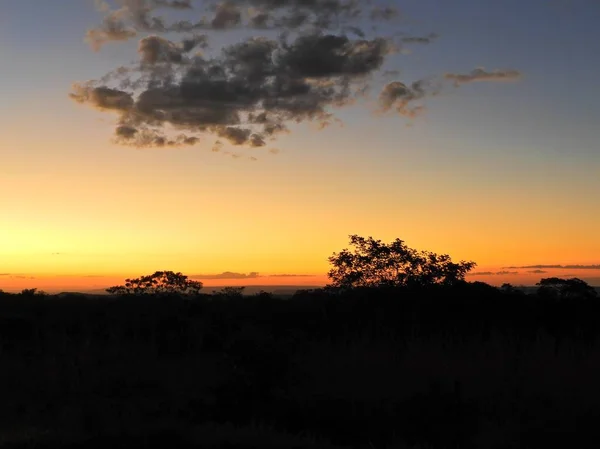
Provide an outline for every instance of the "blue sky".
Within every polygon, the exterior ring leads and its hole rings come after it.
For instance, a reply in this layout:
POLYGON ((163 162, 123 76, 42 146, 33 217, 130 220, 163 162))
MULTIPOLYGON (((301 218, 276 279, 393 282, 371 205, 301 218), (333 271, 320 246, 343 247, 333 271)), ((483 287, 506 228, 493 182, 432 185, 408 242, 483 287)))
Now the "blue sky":
MULTIPOLYGON (((440 98, 429 99, 426 123, 416 123, 418 130, 402 137, 410 139, 420 131, 435 142, 436 135, 446 140, 461 136, 461 146, 468 153, 498 145, 508 150, 526 145, 531 156, 538 159, 550 156, 566 163, 580 162, 583 167, 598 158, 595 123, 600 120, 600 105, 594 97, 595 80, 600 62, 594 55, 594 44, 600 37, 596 24, 600 18, 600 5, 592 0, 530 0, 526 2, 511 0, 499 2, 472 0, 445 2, 439 0, 407 1, 398 3, 415 35, 436 32, 441 37, 432 44, 411 46, 412 55, 402 55, 393 59, 402 73, 401 78, 409 81, 446 72, 464 73, 480 65, 487 69, 514 68, 522 72, 523 80, 510 86, 474 84, 457 90, 447 89, 440 98)), ((0 51, 9 62, 3 69, 4 85, 0 87, 7 109, 17 108, 13 119, 30 112, 31 101, 60 97, 74 81, 91 79, 134 57, 135 41, 128 45, 107 45, 101 52, 93 53, 83 39, 86 30, 99 22, 101 15, 93 9, 93 0, 63 0, 42 5, 38 0, 21 0, 1 4, 0 51)), ((341 115, 352 123, 368 121, 381 135, 384 143, 398 140, 395 119, 376 121, 361 109, 344 111, 341 115)), ((77 115, 82 111, 72 108, 67 98, 46 107, 58 108, 61 114, 77 115)), ((390 143, 386 151, 396 151, 390 143)))
MULTIPOLYGON (((440 35, 431 44, 406 46, 404 53, 391 56, 385 67, 399 69, 397 79, 406 83, 447 73, 466 74, 477 67, 493 70, 519 70, 521 79, 509 82, 471 82, 456 88, 447 81, 438 95, 425 98, 426 112, 412 120, 393 114, 378 117, 371 109, 384 79, 375 78, 371 99, 335 113, 345 124, 317 131, 305 124, 291 125, 292 133, 280 137, 275 145, 281 152, 275 156, 262 149, 239 150, 256 155, 258 161, 236 160, 210 152, 210 140, 192 148, 140 150, 113 145, 114 116, 75 103, 68 97, 73 83, 98 78, 116 67, 136 60, 137 38, 125 43, 109 43, 95 53, 84 40, 85 32, 103 20, 92 0, 19 0, 0 3, 0 56, 3 60, 0 117, 2 121, 0 187, 14 194, 3 209, 13 217, 15 229, 22 229, 34 209, 46 211, 51 228, 33 227, 30 232, 53 229, 57 248, 75 245, 58 229, 71 219, 89 239, 100 231, 80 213, 97 214, 125 253, 114 248, 113 257, 134 257, 137 249, 122 246, 128 235, 149 222, 143 211, 120 220, 105 209, 112 202, 125 208, 125 200, 162 192, 164 205, 182 213, 195 197, 208 210, 220 210, 223 204, 263 214, 277 216, 298 212, 293 225, 275 230, 256 218, 236 232, 235 216, 225 212, 210 231, 228 230, 215 241, 238 241, 227 257, 233 259, 234 250, 256 255, 229 263, 222 259, 213 271, 298 271, 319 274, 326 270, 326 256, 344 245, 348 234, 356 232, 386 239, 401 237, 414 246, 476 259, 482 265, 592 262, 600 247, 596 229, 600 221, 595 205, 600 196, 599 105, 596 83, 600 62, 594 47, 600 40, 600 4, 594 0, 454 0, 408 0, 396 3, 402 14, 401 30, 415 36, 440 35), (265 247, 281 248, 261 267, 260 250, 248 241, 263 238, 265 247), (324 234, 317 238, 305 237, 302 251, 292 237, 303 231, 324 234), (295 266, 294 251, 304 254, 295 266), (82 204, 82 191, 89 199, 89 205, 82 204), (73 185, 83 186, 78 194, 69 187, 73 185), (554 250, 549 240, 561 242, 554 250)), ((115 273, 135 274, 145 266, 135 258, 130 263, 116 264, 115 273)), ((192 247, 183 268, 206 272, 211 269, 207 261, 192 262, 192 247)), ((195 241, 196 221, 181 225, 178 232, 195 241)), ((233 44, 240 35, 223 32, 214 42, 233 44)), ((23 254, 43 256, 48 245, 32 245, 23 254)), ((76 262, 55 268, 63 274, 75 272, 76 262)), ((173 258, 186 250, 170 253, 167 245, 157 253, 173 258)), ((25 262, 10 262, 21 272, 28 271, 25 262)), ((50 273, 53 269, 41 262, 35 268, 50 273)), ((16 245, 0 256, 15 257, 16 245)), ((395 25, 384 25, 380 30, 393 33, 395 25)), ((86 274, 95 274, 93 264, 88 262, 86 274)), ((7 232, 4 242, 15 241, 7 232)))

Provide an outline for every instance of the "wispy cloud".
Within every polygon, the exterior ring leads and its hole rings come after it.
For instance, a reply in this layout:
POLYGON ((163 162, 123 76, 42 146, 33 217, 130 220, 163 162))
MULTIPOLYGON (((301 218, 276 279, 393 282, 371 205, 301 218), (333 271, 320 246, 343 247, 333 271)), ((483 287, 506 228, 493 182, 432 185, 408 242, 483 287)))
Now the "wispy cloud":
POLYGON ((466 74, 448 73, 444 75, 445 78, 454 82, 455 86, 468 83, 477 82, 492 82, 515 81, 521 78, 521 73, 516 70, 499 70, 487 71, 483 68, 479 67, 466 74))
POLYGON ((11 279, 36 279, 36 277, 28 275, 11 273, 0 273, 0 276, 3 277, 11 279))
POLYGON ((495 271, 497 272, 489 271, 485 271, 469 273, 468 275, 471 276, 483 276, 504 275, 516 275, 520 273, 517 271, 508 271, 502 270, 504 271, 495 271))
POLYGON ((536 274, 542 274, 547 273, 547 271, 539 269, 534 269, 536 270, 530 270, 526 271, 529 273, 536 274))
POLYGON ((409 44, 427 44, 431 43, 440 36, 434 33, 430 33, 429 35, 423 36, 406 36, 401 38, 401 42, 409 44))
POLYGON ((196 274, 188 277, 192 279, 203 280, 228 279, 251 279, 260 277, 258 272, 242 273, 235 272, 231 272, 227 271, 228 272, 224 272, 216 274, 196 274))
POLYGON ((504 267, 502 268, 509 269, 571 269, 594 270, 600 270, 600 264, 538 264, 536 265, 514 266, 504 267))
POLYGON ((232 272, 226 271, 228 272, 224 272, 216 274, 195 274, 188 277, 194 279, 200 280, 233 279, 252 279, 270 277, 275 277, 279 278, 288 277, 308 277, 311 275, 301 274, 274 274, 260 275, 259 272, 252 272, 246 273, 232 272))
POLYGON ((271 274, 264 277, 310 277, 313 275, 305 274, 271 274))

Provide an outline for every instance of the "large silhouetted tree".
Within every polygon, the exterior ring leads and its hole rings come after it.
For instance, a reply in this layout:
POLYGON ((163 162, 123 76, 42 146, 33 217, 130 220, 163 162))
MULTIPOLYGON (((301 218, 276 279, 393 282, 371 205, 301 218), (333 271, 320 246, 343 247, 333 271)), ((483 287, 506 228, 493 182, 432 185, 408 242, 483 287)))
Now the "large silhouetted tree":
POLYGON ((167 271, 158 271, 153 274, 134 279, 125 279, 125 285, 111 287, 106 290, 109 294, 120 295, 142 295, 165 294, 194 295, 199 293, 203 286, 202 282, 189 280, 188 277, 179 272, 167 271))
POLYGON ((407 286, 452 285, 464 280, 466 274, 477 265, 471 261, 452 262, 450 256, 444 254, 440 255, 426 251, 418 251, 405 245, 404 241, 397 239, 389 244, 383 243, 370 237, 366 238, 355 235, 350 235, 350 244, 354 247, 353 251, 346 249, 329 257, 329 261, 332 265, 328 275, 332 282, 331 286, 349 288, 358 287, 407 286))

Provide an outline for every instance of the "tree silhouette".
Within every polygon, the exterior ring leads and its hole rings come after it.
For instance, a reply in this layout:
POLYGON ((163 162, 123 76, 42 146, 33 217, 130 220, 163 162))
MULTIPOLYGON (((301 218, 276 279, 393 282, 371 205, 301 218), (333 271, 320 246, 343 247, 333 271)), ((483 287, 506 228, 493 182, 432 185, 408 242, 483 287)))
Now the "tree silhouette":
POLYGON ((556 299, 589 299, 596 298, 597 294, 596 290, 584 281, 578 278, 565 279, 556 277, 542 278, 536 285, 538 285, 538 295, 542 297, 556 299))
POLYGON ((445 254, 441 255, 426 251, 418 251, 405 245, 404 241, 397 239, 389 244, 383 243, 370 237, 366 238, 355 235, 350 235, 350 244, 355 247, 352 252, 346 249, 329 257, 329 261, 333 266, 327 275, 332 281, 331 287, 352 288, 356 287, 409 286, 452 285, 464 280, 466 274, 477 265, 471 261, 452 262, 451 257, 445 254))
POLYGON ((202 282, 189 280, 188 277, 179 272, 167 271, 157 271, 153 274, 134 279, 125 279, 125 285, 111 287, 105 290, 110 294, 119 295, 147 295, 166 294, 195 295, 199 293, 203 286, 202 282))
POLYGON ((49 296, 46 292, 38 290, 37 288, 33 288, 29 289, 23 289, 20 293, 20 295, 27 298, 42 297, 49 296))

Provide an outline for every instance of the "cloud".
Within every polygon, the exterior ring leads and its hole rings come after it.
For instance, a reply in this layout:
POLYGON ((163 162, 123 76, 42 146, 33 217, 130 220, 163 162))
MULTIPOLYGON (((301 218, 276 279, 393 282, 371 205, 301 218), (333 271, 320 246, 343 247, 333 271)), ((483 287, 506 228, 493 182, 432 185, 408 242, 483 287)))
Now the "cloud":
POLYGON ((408 44, 427 44, 431 43, 436 39, 438 38, 438 35, 434 33, 430 33, 429 35, 423 36, 406 36, 402 38, 401 37, 401 42, 408 44))
POLYGON ((305 274, 270 274, 272 275, 268 275, 268 277, 310 277, 313 275, 305 274))
POLYGON ((542 274, 547 273, 547 271, 539 269, 534 269, 536 270, 529 270, 526 272, 530 273, 537 274, 542 274))
POLYGON ((232 272, 226 272, 215 274, 200 274, 189 276, 189 278, 194 279, 204 280, 227 279, 251 279, 269 277, 308 277, 312 275, 304 274, 277 274, 261 275, 257 272, 244 273, 232 272))
MULTIPOLYGON (((388 27, 392 35, 382 33, 381 22, 399 19, 400 15, 393 3, 374 6, 366 0, 116 0, 110 3, 100 0, 95 3, 102 18, 100 24, 87 32, 86 39, 96 52, 109 43, 138 39, 137 60, 92 80, 74 83, 70 95, 74 101, 115 116, 113 141, 118 144, 139 147, 172 147, 197 145, 205 135, 214 139, 208 147, 220 152, 225 143, 235 146, 263 148, 287 133, 291 124, 312 122, 323 128, 337 120, 334 111, 354 104, 366 95, 377 76, 397 73, 394 67, 387 67, 391 56, 399 52, 405 44, 432 42, 438 36, 434 33, 412 36, 397 32, 398 27, 388 27), (218 46, 219 38, 229 31, 238 43, 218 46)), ((424 110, 423 99, 438 92, 440 86, 430 78, 407 83, 398 80, 387 83, 379 93, 379 112, 393 112, 413 119, 424 110)), ((500 80, 508 77, 510 72, 487 72, 477 69, 468 75, 445 74, 457 84, 478 80, 500 80)))
POLYGON ((36 277, 18 274, 10 273, 0 273, 1 278, 2 277, 6 277, 10 279, 36 279, 36 277))
POLYGON ((217 274, 200 274, 189 276, 189 278, 194 279, 204 280, 227 279, 251 279, 260 277, 258 272, 243 273, 231 272, 225 272, 217 274))
POLYGON ((104 45, 112 41, 122 41, 130 39, 144 32, 161 33, 181 33, 201 30, 210 31, 221 31, 233 29, 284 30, 314 29, 319 30, 335 27, 346 28, 353 23, 358 23, 363 16, 372 21, 392 20, 398 16, 398 10, 392 6, 368 6, 369 1, 359 0, 198 0, 180 1, 143 0, 116 0, 116 10, 106 1, 96 1, 97 10, 105 16, 100 25, 88 31, 87 40, 94 49, 99 49, 104 45), (171 9, 186 12, 184 20, 170 20, 157 12, 171 9))
POLYGON ((504 271, 491 272, 493 271, 486 271, 469 273, 468 275, 473 276, 483 276, 504 275, 516 275, 520 273, 517 271, 508 271, 502 270, 504 271))
POLYGON ((517 80, 521 78, 521 73, 516 70, 501 70, 487 71, 483 68, 479 67, 466 74, 447 73, 444 75, 445 79, 454 81, 454 85, 458 87, 459 85, 474 82, 486 81, 488 82, 511 81, 517 80))
POLYGON ((540 264, 538 265, 514 266, 506 267, 502 267, 508 269, 572 269, 595 270, 600 270, 600 264, 552 264, 546 265, 540 264))
POLYGON ((389 20, 398 17, 399 13, 398 9, 394 6, 389 5, 387 6, 376 6, 372 9, 370 14, 370 18, 374 20, 389 20))
POLYGON ((134 28, 127 26, 124 21, 124 17, 127 11, 124 8, 116 11, 110 11, 110 7, 105 2, 97 2, 99 6, 99 10, 107 13, 102 22, 101 26, 88 30, 86 34, 85 39, 95 51, 99 51, 106 43, 116 41, 126 41, 136 36, 137 32, 134 28))
POLYGON ((419 104, 413 105, 414 103, 424 99, 427 95, 435 95, 437 89, 434 88, 432 83, 426 80, 420 80, 407 85, 399 81, 393 81, 385 85, 379 95, 379 101, 380 111, 385 113, 393 109, 399 114, 407 117, 414 118, 423 112, 424 108, 423 104, 419 104))

